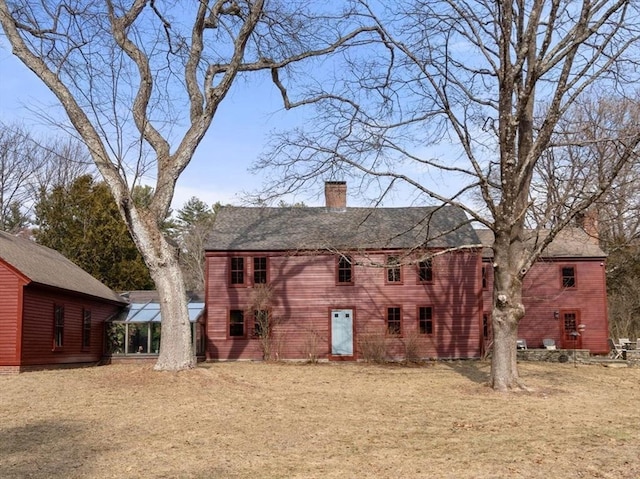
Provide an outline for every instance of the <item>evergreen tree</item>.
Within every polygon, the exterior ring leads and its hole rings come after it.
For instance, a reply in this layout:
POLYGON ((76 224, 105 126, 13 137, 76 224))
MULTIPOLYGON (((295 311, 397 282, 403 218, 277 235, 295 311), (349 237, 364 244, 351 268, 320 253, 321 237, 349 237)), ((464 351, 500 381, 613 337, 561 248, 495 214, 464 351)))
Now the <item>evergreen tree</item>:
POLYGON ((130 236, 126 226, 120 216, 116 205, 106 185, 101 182, 96 182, 91 175, 83 175, 67 186, 56 186, 49 192, 42 192, 35 208, 37 229, 35 236, 37 242, 58 251, 114 290, 126 290, 149 289, 154 287, 147 268, 130 236))

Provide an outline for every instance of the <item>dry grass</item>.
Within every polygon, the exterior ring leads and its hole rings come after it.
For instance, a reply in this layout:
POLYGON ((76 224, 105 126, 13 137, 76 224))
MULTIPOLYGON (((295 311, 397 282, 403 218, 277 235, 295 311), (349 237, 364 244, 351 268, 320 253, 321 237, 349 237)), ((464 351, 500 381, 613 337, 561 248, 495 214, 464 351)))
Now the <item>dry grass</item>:
POLYGON ((534 392, 505 395, 493 393, 484 384, 489 368, 485 362, 457 362, 415 367, 339 364, 308 365, 245 363, 211 364, 183 373, 156 373, 146 366, 121 365, 87 369, 36 372, 0 378, 0 477, 7 478, 367 478, 640 478, 640 369, 611 369, 598 366, 522 363, 521 373, 534 392))

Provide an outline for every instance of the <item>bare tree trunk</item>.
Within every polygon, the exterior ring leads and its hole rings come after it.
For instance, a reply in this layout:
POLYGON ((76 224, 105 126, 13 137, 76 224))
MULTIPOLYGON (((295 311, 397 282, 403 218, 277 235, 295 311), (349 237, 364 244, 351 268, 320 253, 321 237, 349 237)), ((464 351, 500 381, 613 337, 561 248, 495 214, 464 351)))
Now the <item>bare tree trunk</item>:
POLYGON ((513 225, 510 231, 499 230, 494 241, 494 275, 492 316, 493 344, 492 365, 490 383, 495 390, 504 391, 523 387, 519 378, 516 357, 516 346, 519 321, 524 317, 525 309, 522 300, 522 278, 526 271, 521 270, 524 247, 522 236, 516 233, 520 229, 518 225, 513 225))
POLYGON ((168 251, 166 257, 171 260, 163 264, 155 265, 151 268, 152 276, 155 281, 161 304, 162 318, 161 341, 160 353, 154 369, 176 371, 195 367, 196 362, 187 307, 187 301, 182 273, 178 263, 177 254, 168 251))

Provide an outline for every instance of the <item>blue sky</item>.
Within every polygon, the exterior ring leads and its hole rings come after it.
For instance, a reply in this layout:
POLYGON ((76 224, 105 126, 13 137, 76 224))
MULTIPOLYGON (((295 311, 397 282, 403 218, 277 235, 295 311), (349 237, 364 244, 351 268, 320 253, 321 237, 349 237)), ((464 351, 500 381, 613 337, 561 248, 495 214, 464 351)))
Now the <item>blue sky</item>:
MULTIPOLYGON (((292 127, 303 118, 301 112, 284 111, 279 94, 267 78, 249 83, 238 81, 221 106, 207 135, 200 145, 192 161, 179 179, 173 205, 175 210, 193 195, 210 204, 219 201, 223 203, 242 204, 242 192, 257 190, 261 184, 260 176, 249 173, 248 169, 264 149, 271 131, 278 128, 292 127)), ((55 98, 33 73, 12 55, 4 42, 0 42, 0 120, 9 123, 17 121, 38 132, 54 135, 58 133, 44 126, 31 109, 48 108, 52 105, 57 105, 55 98)), ((318 191, 309 191, 304 197, 287 198, 287 201, 304 201, 309 205, 319 205, 322 201, 318 191)))

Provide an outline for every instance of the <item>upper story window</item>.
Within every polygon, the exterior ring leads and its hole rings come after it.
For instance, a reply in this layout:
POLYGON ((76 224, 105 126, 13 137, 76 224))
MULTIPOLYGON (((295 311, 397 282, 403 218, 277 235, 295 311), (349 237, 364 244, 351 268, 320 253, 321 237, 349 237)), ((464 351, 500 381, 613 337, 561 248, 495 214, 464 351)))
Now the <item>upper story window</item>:
POLYGON ((245 262, 243 257, 230 257, 230 283, 233 285, 241 285, 245 283, 245 262))
POLYGON ((83 318, 82 341, 82 345, 83 349, 88 349, 91 345, 91 324, 92 320, 91 315, 91 310, 85 309, 83 311, 83 318))
POLYGON ((401 267, 399 259, 397 256, 388 256, 386 260, 386 282, 398 284, 402 282, 401 271, 401 267))
POLYGON ((433 311, 432 307, 419 307, 418 314, 418 328, 419 334, 428 335, 433 335, 433 311))
POLYGON ((353 265, 352 260, 350 256, 341 255, 338 259, 337 266, 337 280, 338 284, 353 284, 353 265))
POLYGON ((487 289, 488 287, 487 268, 486 264, 485 266, 484 264, 482 267, 482 289, 487 289))
POLYGON ((54 332, 53 343, 54 349, 62 348, 64 341, 64 307, 60 305, 54 305, 54 332))
POLYGON ((253 257, 253 284, 267 284, 267 273, 268 269, 267 264, 267 257, 253 257))
POLYGON ((427 259, 418 263, 418 278, 419 282, 424 283, 429 283, 433 282, 433 265, 431 259, 427 259))
POLYGON ((398 335, 398 336, 402 334, 402 322, 401 320, 402 312, 400 307, 388 307, 387 310, 387 333, 390 335, 398 335))
POLYGON ((574 266, 562 266, 561 268, 562 288, 576 288, 577 284, 576 270, 574 266))

